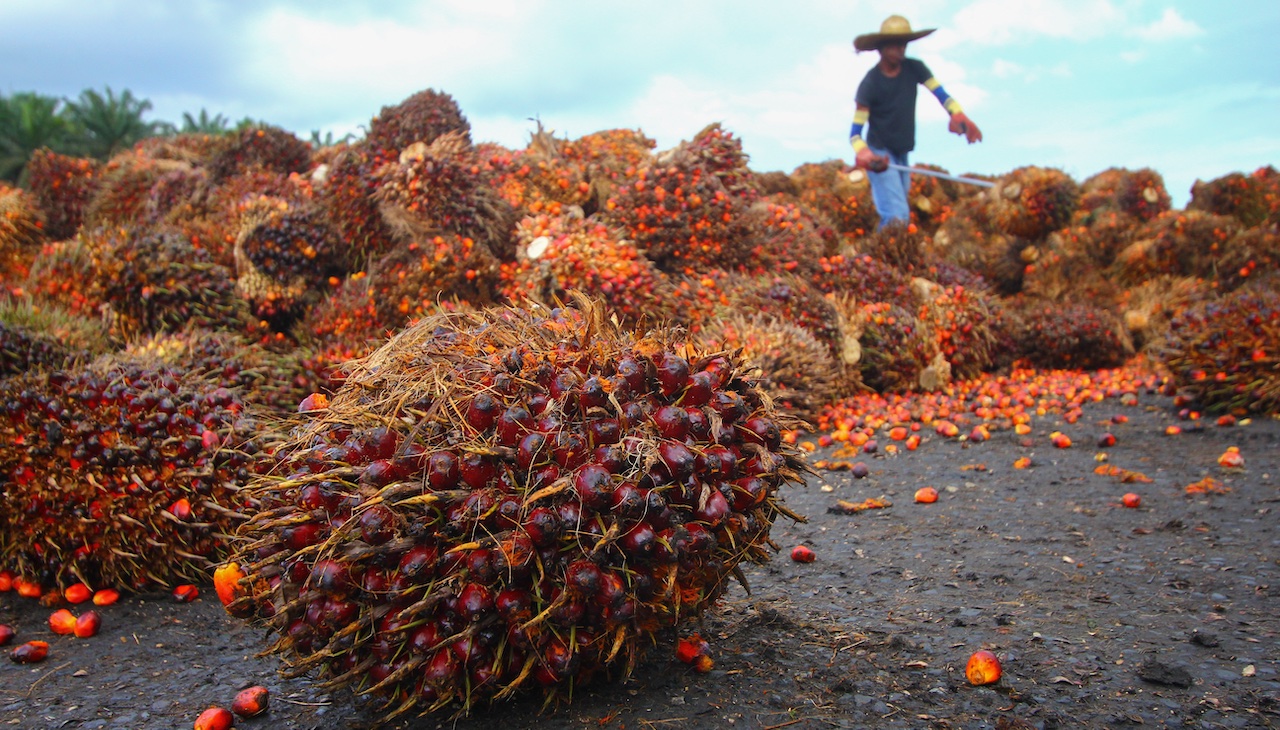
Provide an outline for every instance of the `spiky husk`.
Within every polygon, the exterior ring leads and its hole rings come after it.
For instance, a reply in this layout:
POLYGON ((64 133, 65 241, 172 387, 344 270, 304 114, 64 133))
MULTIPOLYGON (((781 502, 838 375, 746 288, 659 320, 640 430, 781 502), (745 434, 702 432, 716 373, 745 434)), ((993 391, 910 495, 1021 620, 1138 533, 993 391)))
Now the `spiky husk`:
POLYGON ((180 580, 201 581, 210 565, 226 555, 219 534, 231 527, 236 511, 244 506, 234 483, 247 478, 253 454, 258 450, 257 424, 242 415, 244 403, 235 392, 146 360, 108 356, 79 369, 35 372, 0 381, 0 400, 5 406, 0 422, 0 463, 6 476, 5 501, 13 507, 0 526, 0 565, 47 588, 63 588, 72 583, 133 589, 180 580))
POLYGON ((34 198, 23 190, 0 183, 0 283, 9 287, 19 287, 29 274, 31 265, 44 239, 45 217, 34 198))
POLYGON ((1158 275, 1214 277, 1225 244, 1240 230, 1240 224, 1233 218, 1194 210, 1166 212, 1147 222, 1133 232, 1133 243, 1118 253, 1112 269, 1115 278, 1125 283, 1135 284, 1158 275))
POLYGON ((858 311, 849 316, 849 332, 856 337, 860 347, 860 356, 857 362, 863 384, 878 392, 900 392, 916 390, 919 386, 921 376, 938 354, 936 343, 910 309, 887 302, 861 303, 858 311))
POLYGON ((386 159, 394 159, 407 147, 418 142, 429 145, 438 137, 454 131, 470 141, 470 125, 451 95, 431 89, 427 89, 414 94, 395 106, 384 106, 378 115, 371 120, 365 142, 374 153, 386 159))
POLYGON ((614 330, 599 307, 584 303, 584 311, 500 308, 428 318, 407 329, 361 364, 324 410, 311 414, 276 453, 277 467, 247 487, 263 508, 240 532, 242 543, 224 571, 229 612, 264 622, 281 636, 269 651, 283 655, 291 673, 318 672, 328 683, 383 697, 388 715, 455 707, 459 711, 539 685, 550 699, 596 676, 631 670, 656 631, 695 616, 719 596, 740 560, 766 560, 769 527, 780 510, 775 494, 803 468, 776 430, 786 422, 728 356, 677 348, 663 333, 640 338, 614 330), (658 436, 659 409, 665 406, 702 416, 686 438, 658 436))
POLYGON ((834 229, 796 203, 761 199, 744 212, 744 225, 750 238, 747 246, 749 258, 742 268, 748 273, 762 274, 784 271, 809 279, 816 274, 825 252, 838 247, 838 238, 834 229))
POLYGON ((1098 267, 1107 267, 1113 263, 1118 253, 1132 243, 1134 232, 1141 226, 1141 220, 1123 211, 1109 210, 1100 210, 1078 219, 1077 223, 1067 227, 1050 236, 1056 236, 1066 253, 1086 255, 1098 267))
POLYGON ((43 148, 32 153, 27 165, 28 189, 35 198, 46 217, 46 233, 50 240, 57 241, 71 238, 81 226, 87 206, 100 184, 99 173, 101 166, 96 160, 66 156, 43 148))
POLYGON ((1008 235, 1033 240, 1038 240, 1063 227, 1070 221, 1078 203, 1080 186, 1061 170, 1030 166, 1017 169, 1001 178, 989 193, 995 226, 1008 235))
POLYGON ((1159 349, 1162 361, 1169 371, 1176 387, 1194 398, 1203 408, 1243 413, 1275 414, 1280 412, 1280 294, 1274 290, 1253 290, 1246 288, 1228 294, 1217 300, 1201 303, 1174 316, 1171 322, 1167 339, 1159 349))
POLYGON ((874 231, 880 219, 871 196, 869 181, 864 172, 858 171, 854 180, 850 180, 851 169, 837 159, 822 163, 811 163, 799 166, 790 174, 800 202, 826 217, 839 232, 855 238, 860 238, 874 231))
POLYGON ((809 331, 778 317, 766 314, 736 315, 708 322, 699 333, 698 340, 710 349, 738 350, 747 368, 758 368, 761 373, 761 384, 777 406, 810 423, 819 415, 823 407, 834 401, 838 395, 841 369, 833 357, 829 346, 815 338, 809 331))
POLYGON ((1215 280, 1221 291, 1231 291, 1245 284, 1280 270, 1280 229, 1274 226, 1265 226, 1244 230, 1231 237, 1223 247, 1214 267, 1215 280))
POLYGON ((838 351, 841 333, 838 314, 832 300, 802 278, 790 274, 758 276, 732 275, 723 287, 728 303, 717 307, 708 313, 711 320, 741 312, 770 314, 805 329, 834 352, 838 351))
POLYGON ((1073 245, 1064 244, 1058 233, 1054 233, 1046 245, 1040 248, 1036 260, 1026 265, 1024 269, 1022 292, 1035 299, 1088 303, 1100 306, 1109 306, 1118 300, 1119 292, 1116 286, 1106 275, 1106 270, 1098 265, 1091 257, 1073 245))
POLYGON ((1087 304, 1047 303, 1026 299, 1019 313, 1021 329, 1017 334, 1019 357, 1025 359, 1032 367, 1045 368, 1093 369, 1115 367, 1124 363, 1135 351, 1124 326, 1110 310, 1087 304))
POLYGON ((388 164, 379 170, 375 198, 389 229, 397 232, 405 218, 415 221, 409 226, 468 237, 486 246, 494 255, 506 260, 514 259, 513 230, 519 215, 514 206, 504 200, 481 169, 468 140, 460 132, 449 132, 438 137, 429 145, 416 143, 402 151, 397 161, 388 164))
POLYGON ((574 216, 541 216, 524 218, 517 230, 517 261, 513 264, 503 264, 502 293, 510 301, 536 300, 548 305, 569 301, 568 292, 576 290, 603 301, 624 328, 633 329, 645 323, 652 325, 668 323, 676 317, 672 285, 668 278, 616 231, 599 222, 574 216))
POLYGON ((208 163, 208 172, 215 181, 222 181, 233 176, 258 170, 285 175, 305 172, 310 165, 311 146, 287 130, 271 125, 248 127, 234 135, 227 135, 219 138, 217 148, 208 163))

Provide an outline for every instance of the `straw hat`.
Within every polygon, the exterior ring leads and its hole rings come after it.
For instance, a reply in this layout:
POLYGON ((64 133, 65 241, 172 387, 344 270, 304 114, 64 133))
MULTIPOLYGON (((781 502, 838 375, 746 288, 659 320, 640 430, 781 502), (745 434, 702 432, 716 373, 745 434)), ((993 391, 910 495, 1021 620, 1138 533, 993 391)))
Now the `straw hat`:
POLYGON ((879 32, 860 35, 855 38, 853 43, 856 50, 860 52, 878 49, 881 44, 887 42, 908 42, 920 39, 934 32, 936 29, 928 29, 917 31, 912 31, 909 21, 904 17, 899 15, 891 15, 882 22, 879 32))

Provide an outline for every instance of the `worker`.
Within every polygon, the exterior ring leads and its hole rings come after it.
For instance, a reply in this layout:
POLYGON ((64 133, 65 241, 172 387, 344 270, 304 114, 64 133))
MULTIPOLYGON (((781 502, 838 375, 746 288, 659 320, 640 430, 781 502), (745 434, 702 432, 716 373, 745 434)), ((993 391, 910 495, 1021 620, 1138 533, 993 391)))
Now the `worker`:
POLYGON ((888 166, 908 167, 908 155, 915 146, 915 106, 918 84, 922 84, 933 93, 949 114, 949 132, 965 136, 969 144, 982 141, 981 130, 965 114, 957 101, 948 94, 921 60, 906 57, 906 44, 933 33, 934 29, 913 31, 907 19, 899 15, 891 15, 882 24, 879 32, 858 35, 853 43, 857 52, 878 50, 880 61, 863 77, 856 94, 856 109, 849 139, 856 156, 856 167, 868 170, 874 203, 880 216, 880 228, 894 222, 909 223, 908 193, 910 186, 910 172, 888 166), (869 126, 865 140, 862 133, 869 126))

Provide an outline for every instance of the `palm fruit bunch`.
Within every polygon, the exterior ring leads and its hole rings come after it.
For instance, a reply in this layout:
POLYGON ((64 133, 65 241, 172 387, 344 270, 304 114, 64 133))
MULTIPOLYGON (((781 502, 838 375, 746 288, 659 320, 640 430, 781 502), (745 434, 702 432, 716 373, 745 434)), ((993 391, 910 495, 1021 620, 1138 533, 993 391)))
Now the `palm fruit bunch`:
POLYGON ((1210 284, 1198 278, 1161 275, 1147 280, 1124 291, 1117 306, 1128 334, 1138 352, 1148 350, 1164 340, 1168 332, 1171 319, 1182 311, 1217 295, 1210 284))
POLYGON ((108 351, 112 346, 105 324, 100 319, 74 315, 55 306, 37 305, 29 299, 0 299, 0 379, 35 369, 53 370, 67 367, 76 360, 86 360, 108 351))
POLYGON ((849 336, 855 337, 858 343, 856 363, 860 373, 860 383, 880 393, 912 391, 919 387, 921 377, 934 361, 937 355, 936 343, 910 309, 887 302, 866 302, 844 312, 844 318, 848 323, 849 336))
POLYGON ((109 318, 113 334, 124 339, 193 326, 214 329, 245 329, 250 321, 248 307, 236 293, 236 282, 230 269, 211 261, 207 253, 197 248, 181 233, 164 229, 137 232, 121 229, 84 231, 80 237, 88 252, 87 269, 80 272, 78 280, 85 289, 87 302, 96 303, 109 318))
POLYGON ((799 276, 811 277, 817 270, 826 250, 838 248, 838 239, 834 230, 795 203, 761 200, 749 207, 744 213, 744 224, 750 236, 749 260, 745 267, 746 273, 759 274, 787 271, 799 276))
POLYGON ((0 183, 0 282, 10 287, 18 287, 28 275, 31 264, 37 255, 44 240, 45 217, 32 196, 23 190, 0 183))
POLYGON ((194 198, 210 188, 207 171, 202 167, 194 167, 183 164, 160 174, 148 191, 147 197, 140 215, 140 221, 143 225, 152 226, 166 223, 172 215, 175 220, 180 220, 182 213, 178 212, 194 198))
POLYGON ((33 152, 27 164, 28 188, 46 217, 46 234, 50 240, 59 241, 73 237, 82 223, 86 207, 100 184, 99 175, 100 163, 92 159, 67 156, 43 148, 33 152))
POLYGON ((1186 211, 1201 211, 1213 214, 1233 217, 1246 227, 1257 226, 1269 221, 1274 222, 1280 221, 1280 200, 1277 196, 1280 190, 1274 168, 1264 166, 1250 175, 1234 172, 1207 182, 1197 180, 1193 185, 1186 211))
POLYGON ((992 325, 998 313, 992 311, 998 306, 994 297, 980 291, 967 289, 962 286, 945 287, 917 278, 923 290, 916 318, 924 335, 933 340, 932 350, 940 354, 949 364, 952 372, 958 379, 972 379, 991 368, 997 341, 992 325))
POLYGON ((101 317, 101 303, 92 287, 88 285, 95 263, 93 250, 84 237, 78 236, 73 239, 46 244, 32 264, 29 278, 26 283, 26 291, 34 300, 51 304, 76 315, 101 317))
POLYGON ((162 176, 184 164, 171 161, 155 161, 130 150, 116 155, 103 166, 99 173, 100 179, 99 185, 85 210, 83 224, 84 228, 135 226, 145 215, 151 189, 162 176))
POLYGON ((871 195, 869 182, 865 173, 859 170, 851 172, 839 159, 822 163, 809 163, 797 167, 790 175, 800 202, 828 220, 839 232, 856 239, 869 234, 875 230, 879 220, 871 195), (851 173, 856 181, 850 178, 851 173))
POLYGON ((136 143, 133 148, 137 153, 154 160, 168 160, 187 163, 191 167, 205 167, 221 149, 227 145, 228 137, 239 134, 236 132, 227 132, 222 134, 184 133, 168 136, 148 137, 136 143))
POLYGON ((1240 229, 1239 221, 1231 217, 1194 210, 1168 211, 1145 223, 1133 233, 1133 243, 1118 253, 1112 267, 1114 278, 1126 283, 1137 283, 1157 275, 1187 275, 1211 277, 1216 273, 1218 261, 1226 244, 1240 229))
POLYGON ((525 218, 517 227, 517 262, 502 265, 502 294, 511 302, 533 299, 548 305, 569 300, 568 292, 577 291, 601 300, 624 328, 633 329, 646 322, 652 325, 667 323, 676 316, 671 282, 629 241, 623 240, 619 232, 596 220, 567 215, 554 216, 540 215, 525 218))
MULTIPOLYGON (((379 315, 378 306, 368 272, 362 271, 331 282, 331 287, 325 296, 305 313, 292 332, 294 341, 312 346, 322 346, 337 342, 359 344, 371 338, 381 340, 393 330, 379 315)), ((402 322, 404 318, 398 318, 396 322, 402 322)))
POLYGON ((385 163, 368 144, 362 142, 351 145, 337 156, 316 186, 319 198, 341 240, 345 241, 355 255, 375 255, 387 252, 392 248, 392 236, 383 220, 374 197, 379 179, 374 172, 385 163))
POLYGON ((283 331, 299 317, 330 277, 344 273, 343 249, 320 208, 312 203, 294 204, 282 199, 262 196, 246 205, 233 251, 236 271, 235 290, 250 303, 255 317, 270 323, 273 331, 283 331))
POLYGON ((818 259, 818 271, 811 276, 814 286, 825 294, 848 292, 864 302, 886 302, 914 305, 914 296, 911 290, 911 277, 903 271, 867 254, 860 254, 847 249, 843 252, 818 259))
MULTIPOLYGON (((954 214, 954 204, 959 195, 956 183, 929 175, 915 174, 910 177, 910 186, 907 197, 910 205, 912 222, 925 234, 932 235, 948 219, 954 214)), ((947 174, 947 170, 938 166, 919 162, 915 167, 947 174)))
POLYGON ((760 383, 776 406, 811 424, 821 412, 822 408, 833 402, 840 393, 841 369, 834 359, 829 346, 815 338, 809 331, 778 317, 766 314, 736 315, 709 321, 698 334, 698 340, 707 348, 738 351, 747 368, 757 368, 760 372, 760 383))
POLYGON ((1016 334, 1018 356, 1036 368, 1065 368, 1086 370, 1115 367, 1124 363, 1133 353, 1133 346, 1124 326, 1109 309, 1085 303, 1042 302, 1026 300, 1019 309, 1020 329, 1016 334))
POLYGON ((219 534, 229 530, 240 509, 247 506, 237 494, 236 483, 247 479, 259 446, 259 425, 243 415, 244 403, 235 391, 219 387, 200 376, 173 370, 152 361, 108 355, 85 366, 53 371, 34 371, 0 381, 0 462, 5 478, 6 519, 0 523, 0 567, 49 589, 61 589, 73 583, 135 589, 155 584, 202 579, 208 567, 226 554, 219 534))
POLYGON ((588 134, 561 145, 560 151, 565 159, 577 162, 583 167, 589 187, 588 198, 583 208, 588 214, 603 207, 616 187, 632 181, 640 168, 649 161, 657 142, 643 134, 640 130, 612 129, 588 134))
POLYGON ((705 319, 710 321, 737 312, 763 313, 770 314, 795 324, 811 333, 836 353, 841 333, 838 314, 832 300, 802 278, 789 274, 767 276, 732 275, 723 287, 727 298, 727 304, 713 308, 705 319))
POLYGON ((927 260, 947 263, 970 270, 987 282, 991 288, 1003 295, 1012 295, 1020 292, 1026 265, 1032 262, 1036 253, 1028 240, 1006 234, 996 224, 995 213, 999 206, 994 205, 986 194, 961 198, 956 204, 956 212, 945 221, 931 239, 926 241, 927 260))
POLYGON ((754 176, 748 166, 749 157, 742 149, 742 142, 718 123, 711 123, 698 132, 691 140, 683 141, 673 149, 659 154, 659 164, 665 162, 704 169, 716 178, 730 195, 745 198, 747 203, 754 202, 760 193, 753 184, 754 176))
POLYGON ((286 130, 272 125, 248 126, 237 134, 222 136, 207 165, 210 176, 216 181, 221 181, 241 173, 254 170, 262 170, 285 175, 305 172, 309 167, 311 155, 311 145, 286 130))
MULTIPOLYGON (((730 161, 720 161, 712 152, 724 152, 722 144, 704 144, 696 138, 694 143, 684 143, 668 153, 657 155, 649 165, 639 170, 633 182, 616 188, 600 214, 610 226, 619 228, 660 268, 669 273, 682 273, 687 269, 701 270, 717 267, 731 269, 750 264, 750 241, 743 220, 747 199, 726 187, 726 181, 736 186, 746 184, 730 161)), ((721 137, 711 133, 705 138, 717 142, 721 137)))
POLYGON ((565 151, 569 141, 558 139, 539 122, 525 150, 507 159, 497 169, 497 187, 501 188, 510 202, 525 211, 535 214, 560 214, 568 206, 576 206, 584 210, 599 207, 583 161, 570 158, 565 151))
POLYGON ((1161 175, 1150 168, 1131 170, 1120 168, 1109 168, 1087 179, 1082 183, 1079 206, 1073 218, 1087 225, 1099 214, 1119 212, 1143 222, 1171 209, 1171 200, 1161 175))
POLYGON ((1030 297, 1050 301, 1076 301, 1104 305, 1108 305, 1116 301, 1119 295, 1116 286, 1106 275, 1104 270, 1070 238, 1072 232, 1066 229, 1051 235, 1045 246, 1037 247, 1037 259, 1025 265, 1021 291, 1030 297))
POLYGON ((1097 266, 1108 267, 1113 263, 1118 253, 1131 245, 1135 231, 1143 224, 1138 218, 1122 211, 1101 208, 1091 212, 1086 216, 1077 216, 1077 222, 1050 235, 1050 239, 1056 236, 1063 249, 1072 254, 1082 254, 1097 266))
POLYGON ((989 193, 993 220, 997 228, 1009 235, 1035 241, 1064 226, 1070 221, 1077 206, 1080 192, 1079 185, 1064 172, 1058 169, 1027 166, 1015 170, 1001 178, 989 193))
POLYGON ((428 89, 415 93, 396 106, 384 106, 378 115, 372 119, 364 141, 375 155, 385 160, 395 159, 403 149, 418 142, 429 145, 438 137, 446 133, 457 132, 470 142, 470 126, 454 99, 446 93, 428 89))
POLYGON ((921 270, 925 264, 927 235, 921 233, 914 224, 893 223, 880 228, 857 242, 858 250, 905 272, 912 272, 921 270))
POLYGON ((1230 291, 1270 273, 1280 271, 1280 230, 1273 226, 1261 226, 1241 231, 1228 240, 1215 264, 1216 281, 1222 291, 1230 291))
POLYGON ((1242 288, 1217 299, 1209 300, 1178 313, 1171 321, 1167 338, 1159 349, 1159 354, 1176 387, 1205 408, 1240 413, 1256 413, 1274 415, 1280 411, 1280 296, 1274 289, 1242 288))
POLYGON ((403 331, 363 362, 323 409, 306 412, 290 440, 275 451, 276 464, 246 486, 262 509, 240 529, 236 554, 215 573, 215 585, 230 614, 266 624, 280 636, 268 651, 283 655, 291 674, 316 672, 326 683, 381 697, 388 719, 405 712, 469 708, 528 689, 561 698, 596 676, 630 672, 658 631, 699 615, 724 592, 742 560, 766 561, 772 520, 789 512, 776 501, 779 488, 800 479, 804 463, 780 436, 789 423, 730 355, 677 346, 670 331, 631 335, 611 325, 602 306, 578 299, 579 310, 498 308, 430 317, 403 331))
POLYGON ((379 327, 397 331, 407 323, 430 314, 441 300, 455 299, 482 305, 494 302, 498 298, 500 265, 497 259, 484 244, 455 233, 433 234, 432 229, 422 226, 412 238, 375 262, 371 268, 369 285, 379 327))
POLYGON ((429 144, 415 142, 402 150, 397 160, 379 169, 376 197, 384 219, 392 232, 398 234, 408 232, 411 237, 424 228, 435 233, 452 233, 468 237, 485 246, 496 256, 505 260, 513 258, 512 230, 518 217, 516 210, 490 183, 489 176, 483 172, 465 134, 456 131, 442 134, 429 144))

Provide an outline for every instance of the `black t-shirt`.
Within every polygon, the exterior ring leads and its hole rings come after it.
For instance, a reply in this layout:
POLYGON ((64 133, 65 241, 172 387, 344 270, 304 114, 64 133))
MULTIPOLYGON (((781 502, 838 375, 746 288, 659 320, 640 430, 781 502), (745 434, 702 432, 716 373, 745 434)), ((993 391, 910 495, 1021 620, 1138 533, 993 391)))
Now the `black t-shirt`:
POLYGON ((859 85, 856 95, 856 103, 869 108, 867 143, 872 147, 887 149, 896 154, 906 154, 914 149, 915 139, 915 109, 918 86, 933 76, 926 65, 918 59, 904 58, 898 75, 891 78, 884 75, 878 64, 869 71, 859 85))

